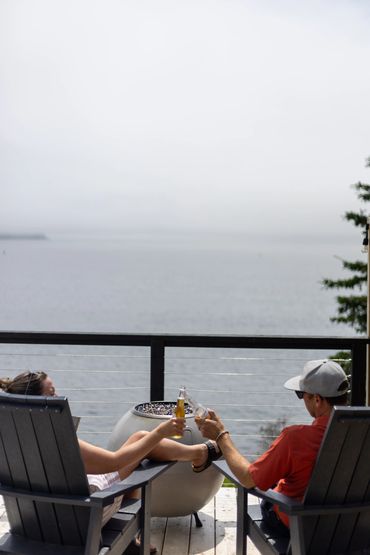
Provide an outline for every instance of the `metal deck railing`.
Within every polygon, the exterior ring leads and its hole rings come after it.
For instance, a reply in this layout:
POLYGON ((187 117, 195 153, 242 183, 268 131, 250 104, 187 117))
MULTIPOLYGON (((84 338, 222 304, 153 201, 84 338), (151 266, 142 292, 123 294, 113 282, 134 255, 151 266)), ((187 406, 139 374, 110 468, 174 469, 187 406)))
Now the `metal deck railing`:
POLYGON ((219 412, 242 450, 252 449, 251 455, 257 455, 260 440, 271 441, 276 431, 275 423, 292 423, 296 421, 308 421, 303 405, 281 387, 285 379, 299 372, 307 358, 323 358, 337 351, 350 350, 352 362, 351 391, 351 405, 365 405, 366 377, 366 346, 369 340, 364 337, 306 337, 190 335, 11 332, 0 332, 0 376, 12 375, 28 369, 46 371, 57 382, 58 392, 69 397, 73 411, 83 417, 79 432, 87 439, 103 445, 118 418, 135 404, 148 400, 175 399, 179 385, 185 384, 196 398, 219 412))

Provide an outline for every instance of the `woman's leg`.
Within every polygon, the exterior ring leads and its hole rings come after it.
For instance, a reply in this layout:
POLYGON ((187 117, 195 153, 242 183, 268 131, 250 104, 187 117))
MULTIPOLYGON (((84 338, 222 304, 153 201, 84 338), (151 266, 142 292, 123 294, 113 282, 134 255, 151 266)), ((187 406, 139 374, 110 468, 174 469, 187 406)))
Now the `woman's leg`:
MULTIPOLYGON (((163 439, 147 454, 147 458, 159 461, 166 461, 171 460, 192 462, 196 466, 200 466, 207 460, 208 454, 208 448, 204 443, 192 445, 185 445, 170 439, 163 439)), ((150 432, 147 431, 137 431, 128 438, 124 445, 128 445, 137 441, 150 432)), ((119 472, 121 479, 125 478, 136 468, 139 463, 134 463, 119 470, 119 472)))
MULTIPOLYGON (((137 467, 140 463, 140 460, 139 462, 133 463, 124 467, 120 468, 118 472, 119 472, 120 478, 122 480, 128 477, 137 467)), ((125 441, 123 445, 128 445, 134 443, 146 435, 149 432, 143 431, 139 431, 134 433, 125 441)), ((136 498, 136 495, 132 496, 136 498)))
POLYGON ((203 443, 192 445, 185 445, 170 439, 162 439, 148 454, 148 458, 160 461, 164 460, 188 461, 193 463, 194 466, 200 466, 207 460, 208 454, 208 449, 205 443, 203 443))

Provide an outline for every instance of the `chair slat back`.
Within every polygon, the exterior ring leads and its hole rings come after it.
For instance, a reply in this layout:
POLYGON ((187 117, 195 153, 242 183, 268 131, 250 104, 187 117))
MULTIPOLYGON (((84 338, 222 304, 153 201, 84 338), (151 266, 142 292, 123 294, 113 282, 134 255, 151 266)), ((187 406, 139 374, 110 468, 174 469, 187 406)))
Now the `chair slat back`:
MULTIPOLYGON (((0 393, 0 483, 9 487, 42 493, 89 496, 89 490, 75 430, 67 399, 16 395, 0 393)), ((84 545, 86 537, 89 509, 44 502, 36 502, 19 498, 5 497, 4 501, 7 510, 9 522, 12 532, 34 540, 66 545, 84 545)))
MULTIPOLYGON (((370 489, 369 485, 370 469, 370 408, 360 407, 335 407, 331 416, 304 499, 305 505, 319 505, 346 504, 370 500, 370 489)), ((317 555, 324 553, 343 553, 349 550, 370 548, 370 512, 359 513, 347 514, 343 516, 329 516, 309 517, 304 519, 304 529, 305 543, 308 547, 308 552, 317 555)))

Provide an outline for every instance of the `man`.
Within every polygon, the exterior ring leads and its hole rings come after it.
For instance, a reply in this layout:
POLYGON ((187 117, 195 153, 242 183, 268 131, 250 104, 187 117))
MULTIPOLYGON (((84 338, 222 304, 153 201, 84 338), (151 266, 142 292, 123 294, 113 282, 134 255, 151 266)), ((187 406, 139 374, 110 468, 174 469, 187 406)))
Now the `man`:
MULTIPOLYGON (((216 441, 233 473, 246 488, 258 487, 263 490, 273 487, 276 491, 297 499, 303 498, 333 406, 346 404, 349 385, 346 375, 340 365, 331 360, 314 360, 306 363, 302 374, 288 380, 284 385, 287 389, 295 391, 299 399, 303 399, 307 410, 314 419, 312 425, 295 425, 285 428, 268 449, 253 463, 249 462, 234 445, 228 432, 214 411, 209 410, 209 417, 204 420, 197 419, 198 426, 203 436, 216 441)), ((282 534, 289 535, 289 517, 270 503, 262 502, 261 507, 264 520, 270 527, 282 534)))

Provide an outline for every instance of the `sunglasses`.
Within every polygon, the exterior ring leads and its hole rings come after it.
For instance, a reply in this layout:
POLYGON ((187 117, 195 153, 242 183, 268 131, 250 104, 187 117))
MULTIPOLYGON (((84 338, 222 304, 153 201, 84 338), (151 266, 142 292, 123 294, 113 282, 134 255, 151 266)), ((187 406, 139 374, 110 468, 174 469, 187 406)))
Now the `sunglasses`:
POLYGON ((299 400, 300 398, 300 400, 303 399, 304 395, 304 392, 302 391, 295 391, 295 392, 297 396, 299 400))

